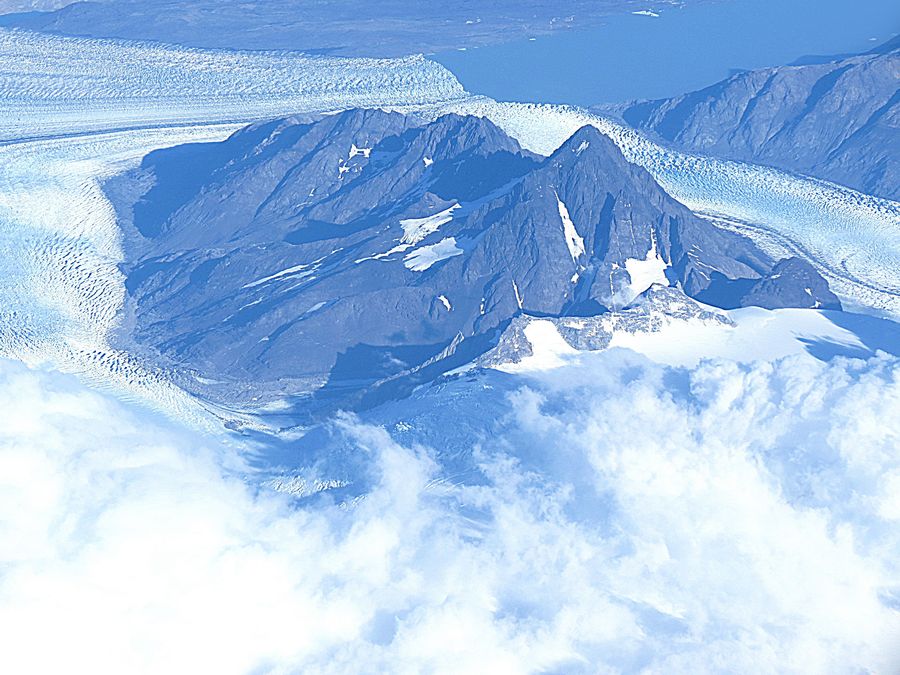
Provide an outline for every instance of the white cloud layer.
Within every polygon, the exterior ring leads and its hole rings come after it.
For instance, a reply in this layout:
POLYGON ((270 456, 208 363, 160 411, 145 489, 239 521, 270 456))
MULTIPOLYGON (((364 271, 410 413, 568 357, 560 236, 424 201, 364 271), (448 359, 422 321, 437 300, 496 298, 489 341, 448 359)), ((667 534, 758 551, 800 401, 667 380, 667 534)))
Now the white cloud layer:
POLYGON ((513 396, 503 438, 475 449, 484 480, 461 485, 442 480, 438 455, 429 449, 401 447, 382 430, 344 419, 342 425, 368 460, 375 488, 353 505, 291 504, 284 496, 256 491, 224 470, 229 451, 53 373, 31 371, 11 361, 0 365, 0 671, 12 673, 509 672, 897 672, 900 646, 900 365, 887 357, 824 364, 806 356, 759 364, 706 363, 690 370, 665 368, 616 349, 531 379, 513 396))

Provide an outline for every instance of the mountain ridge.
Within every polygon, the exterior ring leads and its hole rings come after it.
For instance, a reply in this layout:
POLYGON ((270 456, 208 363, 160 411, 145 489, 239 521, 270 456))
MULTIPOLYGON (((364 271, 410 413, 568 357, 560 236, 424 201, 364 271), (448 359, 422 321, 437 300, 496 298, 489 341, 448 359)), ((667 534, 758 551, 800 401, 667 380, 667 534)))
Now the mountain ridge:
POLYGON ((739 73, 706 88, 667 99, 637 102, 618 107, 617 112, 626 123, 678 148, 689 151, 762 164, 806 174, 889 199, 900 200, 900 41, 896 38, 867 53, 799 65, 778 66, 739 73))
MULTIPOLYGON (((146 157, 141 168, 119 179, 120 192, 141 195, 120 207, 126 232, 129 338, 156 362, 186 373, 187 387, 216 399, 294 395, 355 396, 373 385, 413 373, 438 374, 465 355, 470 360, 488 348, 515 315, 590 315, 625 306, 655 283, 678 286, 696 296, 722 280, 766 278, 776 263, 744 237, 718 229, 670 197, 644 169, 627 162, 614 142, 591 126, 580 129, 547 159, 530 154, 486 118, 448 114, 431 122, 383 111, 353 110, 312 120, 286 119, 248 127, 224 142, 158 151, 146 157), (183 186, 174 199, 170 185, 183 186)), ((832 298, 823 279, 811 296, 785 295, 807 307, 832 298)))

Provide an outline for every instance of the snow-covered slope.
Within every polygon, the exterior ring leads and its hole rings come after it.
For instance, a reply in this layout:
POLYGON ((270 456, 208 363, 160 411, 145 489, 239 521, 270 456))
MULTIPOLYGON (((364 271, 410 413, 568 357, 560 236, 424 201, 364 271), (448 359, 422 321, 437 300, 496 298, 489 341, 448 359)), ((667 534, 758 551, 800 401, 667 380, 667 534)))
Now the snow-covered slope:
POLYGON ((494 348, 476 361, 478 366, 516 373, 537 372, 577 363, 587 353, 619 348, 637 352, 657 363, 680 367, 695 367, 703 360, 722 359, 739 363, 776 360, 796 354, 811 354, 826 361, 836 356, 867 357, 881 351, 900 356, 900 325, 883 319, 835 311, 785 308, 772 310, 757 307, 723 310, 695 301, 674 288, 653 286, 630 308, 593 317, 539 317, 522 315, 513 320, 494 348))

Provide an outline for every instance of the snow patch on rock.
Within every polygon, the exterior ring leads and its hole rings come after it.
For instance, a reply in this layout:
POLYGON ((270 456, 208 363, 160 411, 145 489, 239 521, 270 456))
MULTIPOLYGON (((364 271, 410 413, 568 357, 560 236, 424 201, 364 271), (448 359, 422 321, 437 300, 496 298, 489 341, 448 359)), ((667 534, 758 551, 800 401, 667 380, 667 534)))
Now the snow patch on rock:
POLYGON ((421 218, 413 218, 400 220, 400 224, 404 232, 401 242, 405 244, 417 244, 431 234, 435 232, 443 225, 451 221, 453 217, 453 212, 461 207, 456 203, 445 209, 432 215, 421 218))
POLYGON ((646 256, 643 260, 635 259, 626 259, 625 268, 630 278, 630 283, 628 289, 630 296, 629 301, 650 288, 653 284, 668 285, 668 281, 664 272, 669 266, 658 253, 656 244, 655 236, 651 236, 651 247, 646 256))
POLYGON ((558 210, 563 226, 563 231, 567 247, 571 257, 574 262, 585 253, 584 240, 578 233, 572 221, 566 206, 560 199, 558 195, 556 195, 558 210))
POLYGON ((416 272, 425 271, 438 262, 462 254, 463 250, 458 247, 454 237, 448 237, 435 244, 421 247, 407 254, 404 260, 404 265, 409 269, 416 272))

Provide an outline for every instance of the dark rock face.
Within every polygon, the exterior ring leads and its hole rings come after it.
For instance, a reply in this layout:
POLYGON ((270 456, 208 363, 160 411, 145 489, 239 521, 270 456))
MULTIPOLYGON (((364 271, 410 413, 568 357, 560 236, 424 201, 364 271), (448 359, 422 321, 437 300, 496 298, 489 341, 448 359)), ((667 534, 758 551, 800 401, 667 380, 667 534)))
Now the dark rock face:
POLYGON ((755 282, 741 299, 741 306, 758 306, 769 309, 775 309, 792 307, 797 308, 811 308, 831 310, 841 310, 841 305, 837 297, 830 290, 827 284, 809 263, 799 258, 790 258, 778 262, 768 274, 755 282))
MULTIPOLYGON (((543 316, 590 315, 625 306, 654 283, 679 285, 688 295, 700 295, 717 279, 754 281, 769 272, 773 263, 746 238, 719 230, 667 195, 645 170, 627 162, 613 142, 592 127, 581 129, 549 158, 533 156, 486 119, 448 115, 426 125, 403 115, 376 111, 351 111, 313 121, 281 120, 244 129, 223 143, 187 146, 152 153, 126 182, 145 191, 132 208, 133 231, 126 241, 130 263, 126 270, 134 339, 164 365, 203 376, 184 385, 222 400, 314 392, 340 400, 378 383, 412 376, 426 379, 486 351, 504 326, 520 312, 543 316)), ((825 281, 807 286, 818 294, 825 281)))
POLYGON ((743 278, 729 279, 717 273, 712 276, 712 283, 696 295, 697 299, 721 308, 730 309, 747 306, 759 306, 767 309, 796 308, 842 310, 841 303, 818 272, 805 260, 793 257, 778 262, 769 272, 757 279, 743 278))
POLYGON ((900 200, 900 41, 895 40, 872 52, 828 62, 769 68, 737 74, 711 87, 670 99, 636 103, 620 112, 626 122, 685 150, 763 164, 820 177, 871 194, 900 200))

